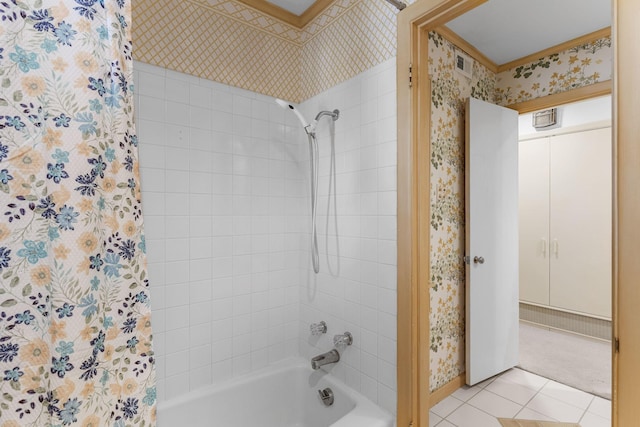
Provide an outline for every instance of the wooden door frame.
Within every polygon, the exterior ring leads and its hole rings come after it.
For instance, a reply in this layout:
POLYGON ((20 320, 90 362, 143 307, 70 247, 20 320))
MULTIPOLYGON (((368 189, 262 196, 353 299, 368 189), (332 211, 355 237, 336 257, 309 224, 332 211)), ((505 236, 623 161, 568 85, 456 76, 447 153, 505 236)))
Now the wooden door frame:
POLYGON ((429 307, 430 255, 430 181, 430 120, 417 120, 421 117, 430 117, 431 105, 431 93, 427 67, 422 67, 428 54, 427 35, 429 31, 485 2, 487 0, 420 0, 398 14, 397 96, 398 154, 398 209, 398 312, 397 317, 398 327, 397 380, 398 394, 397 427, 427 427, 429 420, 429 364, 430 360, 429 341, 429 310, 420 310, 421 307, 429 307))
MULTIPOLYGON (((428 50, 426 33, 487 0, 420 0, 398 14, 397 98, 398 144, 398 360, 397 381, 398 391, 397 426, 428 427, 430 402, 429 375, 429 331, 430 181, 430 121, 418 118, 430 117, 431 97, 426 61, 428 50)), ((613 120, 614 173, 613 222, 613 342, 620 341, 619 351, 613 353, 612 427, 631 425, 635 422, 634 409, 640 396, 640 370, 633 359, 640 354, 640 335, 634 330, 640 319, 640 288, 637 284, 640 274, 640 227, 636 226, 640 213, 640 144, 636 139, 640 132, 640 80, 635 77, 635 72, 640 66, 640 58, 634 52, 636 43, 635 28, 640 18, 640 3, 635 0, 612 0, 613 8, 612 36, 614 43, 613 120)), ((574 91, 581 99, 611 92, 611 83, 587 89, 588 95, 574 91)), ((543 103, 561 104, 558 99, 549 99, 532 106, 516 106, 517 111, 524 112, 529 108, 545 108, 543 103)))
POLYGON ((637 77, 637 70, 640 65, 640 59, 637 54, 637 24, 640 19, 640 3, 636 0, 613 0, 613 27, 612 32, 614 51, 613 127, 614 131, 614 195, 613 266, 614 276, 613 301, 614 337, 619 341, 619 351, 614 351, 613 366, 613 385, 612 406, 614 427, 635 425, 638 419, 638 411, 634 409, 640 398, 640 369, 637 365, 637 359, 640 354, 640 335, 636 327, 640 322, 640 287, 637 282, 640 278, 640 230, 637 222, 640 217, 640 143, 637 138, 640 133, 640 81, 637 77))

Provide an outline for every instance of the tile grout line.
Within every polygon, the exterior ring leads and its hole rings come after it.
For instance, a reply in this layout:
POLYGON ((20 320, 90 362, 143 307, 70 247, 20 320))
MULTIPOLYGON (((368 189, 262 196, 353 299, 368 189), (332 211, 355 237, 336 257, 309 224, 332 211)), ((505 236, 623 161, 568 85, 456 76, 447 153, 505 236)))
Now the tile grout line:
MULTIPOLYGON (((521 406, 520 410, 511 418, 514 419, 526 408, 537 413, 538 412, 527 406, 539 395, 552 399, 556 401, 573 407, 582 411, 578 423, 582 422, 592 404, 595 400, 596 396, 588 393, 591 397, 589 402, 584 409, 580 407, 542 392, 542 390, 553 380, 543 377, 546 381, 541 387, 537 389, 534 395, 523 405, 497 393, 496 393, 486 388, 501 376, 497 376, 491 379, 488 383, 481 387, 479 391, 472 396, 465 400, 460 399, 457 397, 453 396, 456 400, 461 401, 462 405, 458 406, 450 413, 439 421, 436 426, 442 425, 445 420, 452 425, 456 425, 448 418, 466 404, 473 408, 485 413, 495 419, 499 418, 476 406, 468 402, 475 397, 481 392, 485 390, 495 396, 500 397, 510 402, 521 406)), ((505 379, 506 382, 527 388, 529 388, 521 384, 505 379)), ((544 416, 553 419, 558 422, 555 418, 541 413, 544 416)), ((592 411, 592 415, 601 416, 593 412, 592 411)), ((438 414, 433 413, 434 415, 439 416, 438 414)))

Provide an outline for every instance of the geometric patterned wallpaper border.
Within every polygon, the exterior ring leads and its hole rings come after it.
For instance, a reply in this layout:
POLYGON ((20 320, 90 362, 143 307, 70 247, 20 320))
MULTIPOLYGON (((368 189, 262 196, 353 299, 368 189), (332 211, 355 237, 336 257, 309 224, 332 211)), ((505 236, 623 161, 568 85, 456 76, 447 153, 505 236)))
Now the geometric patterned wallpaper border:
MULTIPOLYGON (((134 54, 136 60, 298 103, 305 100, 396 56, 397 10, 383 0, 335 0, 301 29, 236 0, 183 0, 176 2, 161 0, 137 0, 132 2, 134 54)), ((506 86, 504 76, 508 73, 500 73, 498 87, 506 86)), ((510 96, 505 93, 499 103, 504 104, 510 96)), ((545 95, 530 93, 528 97, 545 95)), ((607 73, 600 73, 606 80, 607 73)))
MULTIPOLYGON (((295 100, 299 91, 300 62, 299 56, 300 46, 268 31, 258 31, 256 27, 238 19, 238 14, 222 14, 211 8, 189 0, 170 2, 163 0, 136 0, 133 4, 133 47, 134 59, 150 64, 261 93, 295 100)), ((237 13, 249 20, 249 13, 237 13)))
POLYGON ((396 52, 396 9, 381 0, 335 0, 302 29, 293 26, 236 0, 183 0, 175 3, 162 0, 136 0, 133 4, 133 26, 134 58, 139 61, 296 102, 301 102, 395 56, 396 52))

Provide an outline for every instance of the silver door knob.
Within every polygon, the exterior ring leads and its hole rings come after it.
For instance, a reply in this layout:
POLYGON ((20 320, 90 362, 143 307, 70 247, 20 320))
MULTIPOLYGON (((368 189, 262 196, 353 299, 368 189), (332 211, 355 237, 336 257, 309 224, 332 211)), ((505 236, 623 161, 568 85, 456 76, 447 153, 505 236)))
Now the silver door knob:
POLYGON ((473 260, 474 264, 484 264, 485 261, 483 257, 481 257, 475 256, 473 260))

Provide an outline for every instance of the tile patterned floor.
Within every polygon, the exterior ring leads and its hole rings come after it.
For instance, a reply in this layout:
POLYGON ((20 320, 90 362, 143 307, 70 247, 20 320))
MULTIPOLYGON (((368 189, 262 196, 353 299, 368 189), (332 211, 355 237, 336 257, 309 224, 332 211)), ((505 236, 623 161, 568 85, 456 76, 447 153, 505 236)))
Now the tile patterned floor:
POLYGON ((472 387, 463 387, 433 407, 430 413, 430 427, 501 427, 496 418, 513 418, 580 423, 581 427, 611 427, 610 417, 611 405, 610 401, 601 398, 516 368, 472 387))

